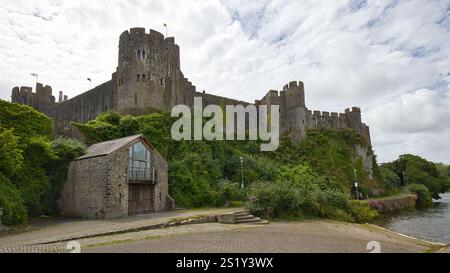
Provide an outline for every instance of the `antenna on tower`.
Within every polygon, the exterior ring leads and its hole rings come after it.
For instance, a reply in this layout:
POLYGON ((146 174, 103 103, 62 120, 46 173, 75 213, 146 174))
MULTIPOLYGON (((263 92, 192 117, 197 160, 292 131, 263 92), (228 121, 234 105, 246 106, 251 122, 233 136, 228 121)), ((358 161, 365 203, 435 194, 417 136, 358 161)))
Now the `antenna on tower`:
POLYGON ((164 23, 163 26, 165 27, 166 31, 166 39, 168 36, 168 27, 166 23, 164 23))
POLYGON ((90 89, 92 89, 92 79, 91 78, 87 78, 87 79, 90 83, 90 89))
POLYGON ((30 73, 31 76, 35 77, 36 81, 36 85, 38 82, 38 74, 36 73, 30 73))

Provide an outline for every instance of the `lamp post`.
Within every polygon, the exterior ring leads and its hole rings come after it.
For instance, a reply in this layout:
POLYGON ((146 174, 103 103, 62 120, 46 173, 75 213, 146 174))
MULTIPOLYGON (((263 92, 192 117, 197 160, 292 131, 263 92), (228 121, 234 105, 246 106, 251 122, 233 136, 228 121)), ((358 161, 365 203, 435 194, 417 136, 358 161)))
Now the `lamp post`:
POLYGON ((90 89, 92 89, 92 78, 87 78, 87 82, 88 80, 90 84, 90 89))
POLYGON ((357 172, 355 168, 354 170, 354 183, 356 194, 356 199, 359 200, 359 193, 358 189, 357 176, 357 172))
POLYGON ((244 183, 244 177, 243 170, 244 158, 242 157, 240 157, 241 169, 241 183, 242 199, 242 207, 246 206, 245 205, 245 200, 244 183))

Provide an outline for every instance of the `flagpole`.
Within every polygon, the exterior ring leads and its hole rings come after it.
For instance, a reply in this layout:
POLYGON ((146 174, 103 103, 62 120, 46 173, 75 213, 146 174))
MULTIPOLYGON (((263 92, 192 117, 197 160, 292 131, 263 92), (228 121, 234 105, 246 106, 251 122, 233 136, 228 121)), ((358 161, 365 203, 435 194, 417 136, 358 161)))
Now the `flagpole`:
POLYGON ((163 25, 166 29, 166 39, 168 36, 168 27, 166 23, 163 24, 163 25))
POLYGON ((36 81, 36 85, 38 82, 38 74, 36 73, 30 73, 31 76, 35 77, 36 81))

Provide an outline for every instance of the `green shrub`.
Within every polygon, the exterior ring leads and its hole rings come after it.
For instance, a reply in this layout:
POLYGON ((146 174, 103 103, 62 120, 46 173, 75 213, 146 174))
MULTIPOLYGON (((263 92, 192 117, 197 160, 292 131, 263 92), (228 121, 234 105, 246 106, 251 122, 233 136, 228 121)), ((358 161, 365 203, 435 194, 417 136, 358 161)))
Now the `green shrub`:
POLYGON ((59 138, 51 142, 51 148, 57 157, 57 161, 62 161, 67 163, 85 154, 87 150, 87 148, 85 144, 75 139, 59 138))
POLYGON ((233 200, 237 200, 239 199, 242 192, 240 189, 239 184, 231 182, 232 181, 226 180, 221 180, 219 183, 219 196, 218 200, 217 205, 220 206, 226 205, 227 207, 229 206, 231 201, 233 200))
POLYGON ((58 138, 50 143, 50 146, 55 156, 50 160, 46 161, 45 168, 46 174, 49 178, 49 187, 44 194, 43 197, 44 209, 40 212, 48 214, 57 214, 57 201, 60 197, 61 192, 67 180, 68 167, 71 161, 86 153, 86 145, 77 140, 73 139, 58 138))
POLYGON ((425 185, 417 184, 413 184, 409 186, 409 191, 417 194, 417 201, 416 206, 419 208, 423 208, 430 207, 432 204, 432 198, 430 192, 426 186, 425 185))
POLYGON ((27 211, 24 205, 22 197, 20 193, 10 181, 0 172, 0 208, 3 208, 2 224, 9 225, 22 224, 27 222, 27 211))
POLYGON ((11 103, 6 101, 0 100, 0 127, 8 129, 14 128, 14 134, 20 137, 21 143, 25 142, 29 137, 36 137, 41 136, 51 140, 52 136, 52 129, 51 122, 50 118, 28 106, 22 105, 23 104, 11 103))
POLYGON ((381 175, 383 183, 387 189, 390 189, 399 188, 401 185, 400 177, 391 169, 388 167, 384 165, 383 164, 380 168, 381 175))
POLYGON ((398 160, 392 162, 385 165, 391 169, 400 177, 404 177, 404 181, 409 185, 414 184, 421 184, 426 186, 432 198, 440 199, 439 194, 448 191, 447 184, 449 180, 449 177, 445 177, 445 175, 438 165, 425 159, 414 155, 406 154, 400 156, 398 160))
POLYGON ((3 130, 0 126, 0 172, 9 177, 15 174, 22 168, 23 160, 23 152, 21 148, 20 150, 19 143, 19 138, 14 135, 12 129, 8 130, 3 130))
POLYGON ((294 185, 291 181, 282 180, 277 182, 256 182, 251 185, 250 191, 251 209, 257 211, 267 212, 272 217, 277 217, 281 218, 292 217, 303 215, 303 211, 306 207, 306 200, 308 197, 301 194, 299 190, 294 185))
POLYGON ((125 117, 121 118, 118 126, 118 129, 121 135, 124 136, 134 135, 140 131, 140 124, 139 120, 135 117, 131 116, 123 116, 125 117))
POLYGON ((325 187, 326 180, 319 176, 309 167, 305 165, 298 165, 289 168, 285 166, 281 168, 278 176, 274 182, 263 182, 253 183, 250 189, 250 197, 252 209, 258 211, 266 211, 272 216, 282 218, 287 217, 312 216, 327 217, 337 219, 348 219, 348 215, 344 212, 348 207, 348 201, 346 195, 342 192, 331 187, 325 187))
POLYGON ((96 120, 102 122, 117 126, 118 124, 119 126, 122 117, 121 116, 121 115, 116 112, 104 112, 97 116, 96 120))
POLYGON ((351 217, 352 221, 356 222, 357 223, 368 223, 372 222, 378 218, 379 217, 379 213, 368 204, 367 202, 352 200, 351 202, 350 200, 350 206, 348 211, 351 217))

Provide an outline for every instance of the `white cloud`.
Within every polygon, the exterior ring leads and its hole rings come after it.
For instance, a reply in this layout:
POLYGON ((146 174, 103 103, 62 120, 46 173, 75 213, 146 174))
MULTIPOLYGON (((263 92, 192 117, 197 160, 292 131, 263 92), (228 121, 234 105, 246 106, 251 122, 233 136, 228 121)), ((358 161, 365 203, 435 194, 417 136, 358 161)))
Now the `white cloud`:
POLYGON ((101 1, 50 1, 0 0, 0 98, 9 99, 11 88, 15 85, 34 85, 30 72, 39 72, 41 82, 54 86, 54 91, 63 90, 72 97, 88 89, 87 77, 92 77, 96 85, 109 79, 117 64, 118 37, 122 31, 137 26, 152 28, 164 33, 163 23, 169 24, 169 35, 174 36, 181 49, 182 70, 198 89, 249 101, 261 98, 269 89, 278 89, 291 80, 304 80, 306 88, 307 105, 312 109, 339 111, 354 104, 362 107, 364 119, 371 127, 375 147, 381 161, 392 160, 401 153, 414 152, 434 160, 449 162, 450 146, 442 139, 449 136, 449 121, 450 98, 448 91, 450 59, 450 4, 448 0, 425 1, 416 0, 400 1, 363 0, 311 1, 264 0, 260 1, 230 0, 226 1, 146 1, 142 0, 124 1, 115 0, 101 1))

